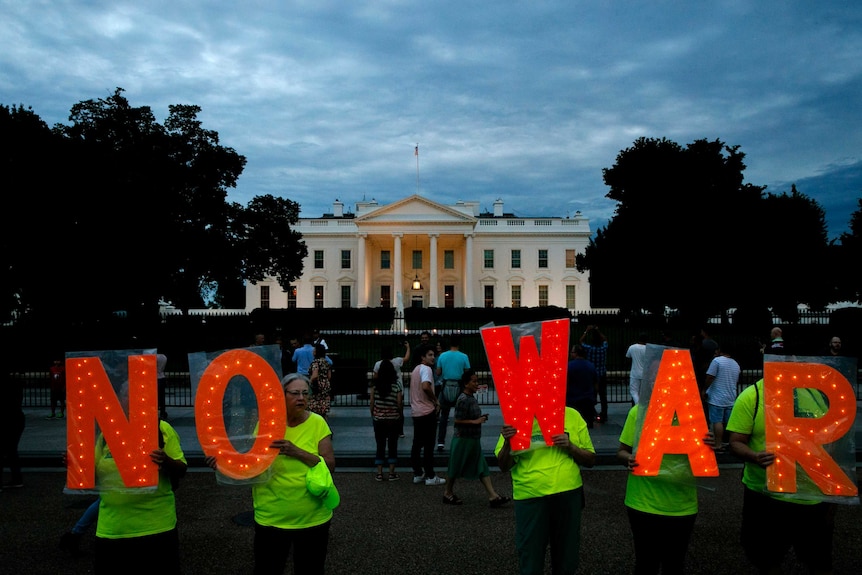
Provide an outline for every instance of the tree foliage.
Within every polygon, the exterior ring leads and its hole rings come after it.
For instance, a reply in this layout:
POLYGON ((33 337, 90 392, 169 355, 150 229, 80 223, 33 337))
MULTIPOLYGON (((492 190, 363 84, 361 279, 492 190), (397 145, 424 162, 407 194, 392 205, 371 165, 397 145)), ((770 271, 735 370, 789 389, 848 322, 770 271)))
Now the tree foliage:
POLYGON ((593 307, 618 307, 626 313, 644 311, 662 314, 666 308, 676 309, 696 323, 734 307, 742 311, 741 316, 759 317, 770 307, 794 315, 797 303, 807 303, 817 307, 827 304, 830 291, 825 267, 827 245, 825 217, 819 205, 793 188, 790 194, 764 194, 765 187, 744 183, 744 155, 737 146, 728 146, 720 141, 697 140, 683 147, 671 140, 641 138, 619 153, 613 166, 603 170, 604 182, 610 187, 607 197, 617 202, 616 211, 606 227, 599 230, 577 262, 579 270, 590 270, 593 307))
POLYGON ((161 297, 184 309, 203 306, 205 293, 213 293, 215 301, 242 307, 243 281, 260 279, 260 269, 291 280, 301 275, 306 248, 299 235, 290 228, 298 221, 298 205, 286 199, 255 198, 247 208, 226 201, 228 189, 235 186, 247 160, 233 149, 220 144, 217 132, 205 129, 197 116, 202 109, 193 105, 171 105, 164 125, 157 122, 149 106, 132 107, 119 87, 108 98, 83 101, 72 106, 68 125, 58 124, 50 129, 29 110, 0 108, 4 169, 9 195, 15 198, 10 225, 3 231, 3 311, 84 316, 122 310, 133 313, 154 311, 161 297), (20 241, 37 231, 48 240, 41 242, 20 241))

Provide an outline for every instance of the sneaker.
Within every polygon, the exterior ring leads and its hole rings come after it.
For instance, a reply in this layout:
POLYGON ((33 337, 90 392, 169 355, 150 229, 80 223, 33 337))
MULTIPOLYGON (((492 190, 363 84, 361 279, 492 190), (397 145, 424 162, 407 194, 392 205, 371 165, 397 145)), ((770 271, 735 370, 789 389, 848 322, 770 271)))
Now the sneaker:
POLYGON ((66 416, 62 413, 57 416, 57 419, 64 419, 65 417, 66 416))
POLYGON ((395 481, 400 480, 400 476, 396 473, 390 473, 388 476, 388 480, 391 481, 395 481))
MULTIPOLYGON (((425 479, 425 486, 435 486, 444 485, 447 481, 443 478, 435 475, 434 477, 429 478, 425 479)), ((415 477, 414 480, 415 482, 415 477)))
POLYGON ((375 478, 375 479, 377 482, 381 482, 385 479, 384 478, 382 474, 377 474, 375 478))
POLYGON ((51 420, 56 419, 56 417, 53 413, 52 415, 47 416, 46 415, 45 420, 51 420))
POLYGON ((444 443, 438 443, 436 448, 438 452, 440 452, 444 451, 445 445, 444 443))
POLYGON ((413 483, 416 484, 420 484, 424 482, 425 482, 425 480, 424 476, 420 475, 414 475, 413 478, 413 483))

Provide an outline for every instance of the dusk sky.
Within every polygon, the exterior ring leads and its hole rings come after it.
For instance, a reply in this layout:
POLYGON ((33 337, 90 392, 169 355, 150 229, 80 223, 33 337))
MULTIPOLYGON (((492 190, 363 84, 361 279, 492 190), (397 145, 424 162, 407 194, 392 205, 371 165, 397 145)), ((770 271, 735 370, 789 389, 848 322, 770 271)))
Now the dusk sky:
POLYGON ((825 209, 831 239, 846 230, 862 190, 862 3, 851 1, 650 1, 414 2, 397 0, 353 1, 164 1, 0 0, 0 104, 28 106, 50 125, 68 122, 69 109, 79 101, 108 97, 120 86, 132 106, 149 106, 162 123, 171 104, 198 104, 204 128, 219 132, 220 143, 247 157, 247 165, 229 199, 246 205, 256 195, 271 194, 299 202, 302 217, 319 217, 339 198, 351 212, 357 201, 376 199, 381 205, 418 193, 438 202, 476 201, 488 212, 500 197, 507 211, 523 217, 585 215, 594 230, 605 225, 615 209, 601 171, 614 165, 617 155, 641 137, 667 138, 685 146, 697 139, 720 140, 746 153, 745 181, 776 193, 789 192, 793 183, 825 209))

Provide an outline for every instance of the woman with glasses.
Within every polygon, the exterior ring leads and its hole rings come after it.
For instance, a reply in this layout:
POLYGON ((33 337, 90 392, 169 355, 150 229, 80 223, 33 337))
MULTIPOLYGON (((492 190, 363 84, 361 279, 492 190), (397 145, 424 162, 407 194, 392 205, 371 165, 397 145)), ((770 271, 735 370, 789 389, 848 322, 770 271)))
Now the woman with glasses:
MULTIPOLYGON (((330 428, 324 418, 308 409, 310 390, 309 377, 292 372, 282 379, 287 411, 287 422, 284 438, 273 441, 269 448, 278 450, 278 456, 270 467, 271 475, 267 482, 255 484, 252 489, 254 512, 254 575, 283 574, 293 547, 293 571, 296 575, 323 574, 327 551, 329 532, 333 511, 327 504, 329 500, 313 494, 307 489, 307 477, 309 470, 317 465, 326 465, 331 473, 336 468, 330 428)), ((207 458, 210 467, 217 468, 215 458, 207 458)))

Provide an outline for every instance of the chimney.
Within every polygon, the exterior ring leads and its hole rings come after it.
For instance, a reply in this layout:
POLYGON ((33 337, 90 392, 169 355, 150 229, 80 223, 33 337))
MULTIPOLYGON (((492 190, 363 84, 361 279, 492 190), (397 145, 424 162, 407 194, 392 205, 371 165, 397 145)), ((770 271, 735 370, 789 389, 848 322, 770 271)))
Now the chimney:
POLYGON ((333 213, 334 217, 343 217, 344 213, 343 211, 344 207, 343 203, 336 198, 335 202, 333 204, 333 213))
POLYGON ((493 212, 494 217, 503 217, 503 203, 502 199, 498 198, 494 203, 494 207, 493 212))

